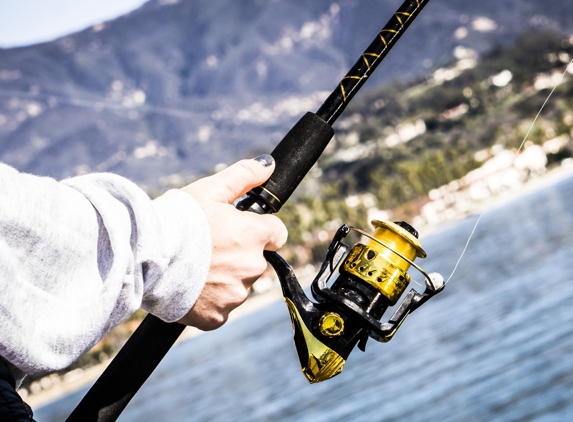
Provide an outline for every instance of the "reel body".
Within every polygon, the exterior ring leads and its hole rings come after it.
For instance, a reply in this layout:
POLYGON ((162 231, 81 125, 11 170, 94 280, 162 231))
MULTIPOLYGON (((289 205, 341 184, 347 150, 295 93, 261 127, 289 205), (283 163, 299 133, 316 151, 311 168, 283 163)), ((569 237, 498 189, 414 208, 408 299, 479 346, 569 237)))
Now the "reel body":
POLYGON ((289 264, 276 252, 265 252, 265 256, 277 273, 293 326, 293 335, 302 370, 310 383, 321 382, 340 373, 350 353, 356 345, 364 351, 369 337, 384 343, 391 339, 407 316, 434 295, 444 289, 443 279, 438 273, 427 274, 412 261, 417 257, 424 258, 426 254, 417 238, 418 234, 413 227, 404 222, 393 223, 373 220, 372 224, 376 228, 374 235, 370 235, 359 229, 346 225, 340 227, 330 244, 323 263, 311 286, 311 290, 316 303, 308 299, 289 264), (380 320, 388 308, 396 304, 408 286, 411 279, 407 272, 412 265, 424 275, 426 285, 423 294, 411 289, 390 319, 382 324, 380 320), (354 229, 370 240, 364 244, 358 243, 351 249, 341 241, 354 229), (339 275, 329 288, 329 282, 338 268, 339 275))

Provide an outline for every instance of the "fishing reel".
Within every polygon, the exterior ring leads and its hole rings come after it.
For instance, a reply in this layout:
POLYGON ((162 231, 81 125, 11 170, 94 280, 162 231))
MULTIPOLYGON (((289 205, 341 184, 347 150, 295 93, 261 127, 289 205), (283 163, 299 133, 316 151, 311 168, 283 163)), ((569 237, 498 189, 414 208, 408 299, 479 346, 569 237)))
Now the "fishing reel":
POLYGON ((279 278, 292 323, 294 340, 303 373, 311 383, 321 382, 337 375, 341 372, 348 356, 355 346, 364 351, 369 337, 380 342, 389 342, 407 316, 436 294, 443 290, 445 285, 442 276, 437 273, 428 274, 413 262, 416 257, 425 258, 426 254, 418 238, 418 232, 406 222, 395 222, 372 220, 375 232, 371 235, 357 228, 346 225, 340 227, 329 245, 325 259, 311 286, 311 291, 316 303, 308 299, 289 264, 276 252, 265 252, 265 257, 275 270, 279 278), (422 294, 411 288, 388 322, 380 321, 387 309, 396 304, 411 281, 408 270, 411 265, 425 277, 425 289, 422 294), (342 241, 353 230, 369 239, 365 244, 358 243, 351 248, 342 241), (338 277, 333 277, 338 268, 338 277))

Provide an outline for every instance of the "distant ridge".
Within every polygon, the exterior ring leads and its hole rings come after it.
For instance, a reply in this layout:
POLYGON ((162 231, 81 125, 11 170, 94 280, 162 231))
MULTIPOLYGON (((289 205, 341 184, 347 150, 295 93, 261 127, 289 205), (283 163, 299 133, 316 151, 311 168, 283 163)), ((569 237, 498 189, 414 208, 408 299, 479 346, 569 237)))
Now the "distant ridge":
MULTIPOLYGON (((397 0, 345 0, 338 2, 310 2, 299 0, 217 0, 153 0, 130 14, 49 43, 26 47, 0 50, 0 159, 21 170, 61 178, 92 171, 114 171, 149 187, 166 186, 209 171, 216 165, 271 149, 303 111, 315 109, 398 6, 397 0)), ((370 88, 391 80, 425 75, 427 69, 450 62, 454 48, 460 46, 482 52, 510 41, 529 27, 551 28, 564 33, 573 33, 572 7, 570 1, 517 0, 469 2, 465 0, 433 0, 368 84, 370 88)))

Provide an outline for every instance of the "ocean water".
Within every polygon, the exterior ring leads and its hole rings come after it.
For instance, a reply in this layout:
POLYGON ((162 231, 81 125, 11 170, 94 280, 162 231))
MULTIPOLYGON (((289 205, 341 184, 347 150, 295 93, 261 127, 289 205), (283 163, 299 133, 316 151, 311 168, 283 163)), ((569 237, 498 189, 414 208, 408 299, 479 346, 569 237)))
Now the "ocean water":
MULTIPOLYGON (((390 343, 382 344, 369 340, 366 353, 356 350, 351 355, 341 375, 320 384, 309 385, 301 373, 293 342, 287 308, 281 301, 205 335, 192 339, 173 348, 122 415, 120 421, 455 421, 573 421, 573 181, 572 177, 487 211, 456 274, 445 290, 410 316, 390 343)), ((437 271, 447 276, 451 271, 478 216, 470 215, 433 234, 421 239, 429 258, 418 262, 428 271, 437 271)), ((85 390, 63 398, 35 411, 38 422, 64 420, 83 395, 85 390)))

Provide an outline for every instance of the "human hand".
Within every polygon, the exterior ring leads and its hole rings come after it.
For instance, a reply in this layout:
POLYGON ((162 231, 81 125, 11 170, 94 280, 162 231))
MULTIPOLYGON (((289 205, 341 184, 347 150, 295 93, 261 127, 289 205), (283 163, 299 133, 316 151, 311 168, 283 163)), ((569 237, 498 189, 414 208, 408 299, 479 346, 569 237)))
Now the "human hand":
POLYGON ((251 189, 264 183, 274 171, 275 164, 270 155, 264 155, 252 160, 242 160, 212 176, 201 179, 181 189, 192 196, 200 204, 207 218, 212 238, 212 252, 210 269, 205 286, 193 307, 178 323, 194 326, 202 330, 212 330, 218 328, 227 321, 229 313, 247 299, 251 285, 265 272, 267 264, 262 254, 263 250, 276 251, 283 246, 287 238, 287 229, 277 217, 272 215, 261 215, 250 212, 239 211, 232 205, 233 201, 243 195, 251 189))

